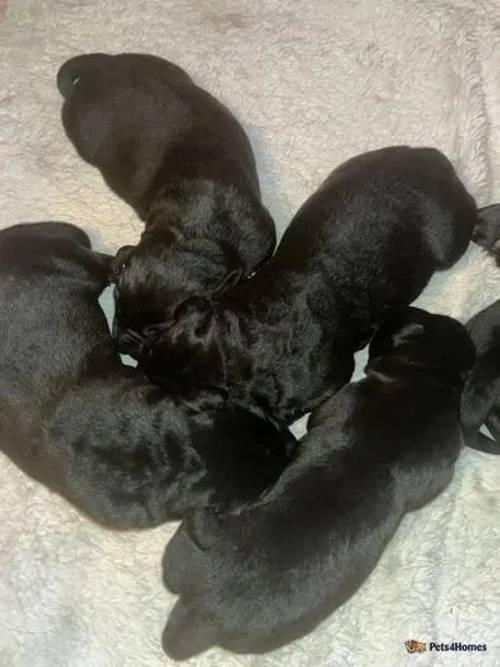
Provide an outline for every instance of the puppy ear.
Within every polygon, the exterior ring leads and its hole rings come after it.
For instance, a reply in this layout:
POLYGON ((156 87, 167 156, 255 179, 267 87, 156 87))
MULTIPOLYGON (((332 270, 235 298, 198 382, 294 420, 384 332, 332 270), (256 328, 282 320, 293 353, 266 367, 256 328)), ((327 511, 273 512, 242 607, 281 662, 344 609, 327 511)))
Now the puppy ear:
POLYGON ((120 274, 126 264, 129 260, 136 246, 128 245, 120 248, 117 252, 112 262, 111 268, 114 279, 116 280, 120 274))

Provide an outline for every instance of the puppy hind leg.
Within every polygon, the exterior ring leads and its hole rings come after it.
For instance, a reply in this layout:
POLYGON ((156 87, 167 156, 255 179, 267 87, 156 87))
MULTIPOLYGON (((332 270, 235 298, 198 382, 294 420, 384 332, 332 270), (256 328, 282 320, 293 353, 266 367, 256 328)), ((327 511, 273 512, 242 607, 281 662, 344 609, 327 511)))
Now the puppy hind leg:
POLYGON ((177 530, 167 545, 163 556, 162 563, 163 582, 166 588, 174 594, 181 594, 185 592, 190 583, 195 577, 195 565, 193 561, 196 557, 197 548, 192 541, 183 522, 177 530))

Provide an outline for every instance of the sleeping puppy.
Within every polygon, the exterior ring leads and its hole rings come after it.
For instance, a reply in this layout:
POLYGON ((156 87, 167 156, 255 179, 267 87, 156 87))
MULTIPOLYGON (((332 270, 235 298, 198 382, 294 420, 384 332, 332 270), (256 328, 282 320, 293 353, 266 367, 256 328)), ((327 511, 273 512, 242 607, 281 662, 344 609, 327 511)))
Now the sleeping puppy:
POLYGON ((117 528, 141 528, 177 518, 196 507, 234 508, 254 499, 280 475, 294 442, 292 436, 273 421, 209 391, 188 404, 153 387, 139 371, 122 365, 97 298, 108 280, 111 258, 91 251, 87 234, 72 225, 52 222, 15 226, 0 232, 0 448, 28 474, 63 495, 96 520, 117 528))
POLYGON ((462 422, 466 443, 471 447, 492 453, 500 454, 500 299, 487 308, 480 312, 467 322, 466 327, 476 348, 476 363, 466 382, 462 398, 462 422), (479 431, 483 423, 487 426, 494 440, 479 431))
POLYGON ((156 384, 172 384, 177 392, 194 392, 205 383, 222 387, 246 401, 254 400, 284 420, 291 420, 314 408, 348 381, 353 372, 353 352, 366 344, 383 305, 409 304, 421 293, 434 271, 448 268, 462 255, 468 245, 477 216, 476 205, 458 178, 450 162, 436 149, 396 146, 370 152, 351 159, 336 169, 300 209, 287 229, 273 258, 253 277, 226 293, 218 305, 200 297, 186 301, 178 309, 175 324, 160 335, 157 345, 145 346, 140 364, 156 384))
POLYGON ((253 152, 245 132, 230 111, 207 92, 197 86, 181 68, 160 58, 139 54, 106 55, 97 53, 78 56, 67 61, 58 72, 58 87, 64 98, 62 118, 66 133, 82 158, 99 169, 109 186, 132 207, 145 222, 145 230, 138 245, 121 248, 115 260, 116 302, 115 331, 122 351, 137 356, 142 341, 169 324, 178 305, 193 294, 213 299, 241 278, 250 274, 273 253, 276 240, 274 224, 261 199, 253 152))
POLYGON ((462 444, 460 425, 460 397, 464 376, 474 362, 474 348, 463 326, 453 319, 406 307, 390 315, 372 339, 365 379, 348 385, 311 414, 308 434, 301 440, 295 458, 273 488, 247 511, 219 517, 209 511, 199 512, 181 526, 165 550, 164 577, 168 589, 181 596, 173 608, 163 636, 164 650, 173 659, 186 659, 216 644, 239 653, 259 653, 275 649, 308 633, 351 596, 372 571, 405 513, 418 509, 442 491, 450 482, 462 444))

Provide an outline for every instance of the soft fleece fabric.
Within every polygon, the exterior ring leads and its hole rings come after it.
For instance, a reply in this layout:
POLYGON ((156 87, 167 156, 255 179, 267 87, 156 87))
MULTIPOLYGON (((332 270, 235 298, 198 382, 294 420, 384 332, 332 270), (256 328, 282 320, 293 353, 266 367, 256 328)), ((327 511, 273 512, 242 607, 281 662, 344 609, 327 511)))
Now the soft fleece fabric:
MULTIPOLYGON (((265 201, 282 231, 296 209, 334 166, 355 153, 389 144, 404 143, 434 145, 446 152, 481 205, 500 199, 500 7, 498 0, 265 0, 0 0, 0 226, 51 218, 75 222, 89 230, 98 248, 111 251, 138 238, 141 226, 130 209, 110 193, 96 170, 81 162, 64 135, 59 117, 61 101, 54 82, 58 67, 66 58, 85 51, 138 51, 154 53, 177 62, 235 111, 249 132, 257 155, 265 201)), ((235 656, 216 649, 191 662, 196 665, 309 666, 500 665, 500 461, 468 450, 461 458, 453 484, 431 505, 406 519, 370 579, 347 604, 306 638, 267 656, 235 656), (406 640, 488 643, 487 653, 428 652, 417 657, 405 654, 406 640)), ((61 499, 29 480, 0 454, 0 666, 5 667, 154 667, 168 663, 160 648, 160 633, 175 598, 162 589, 159 560, 174 524, 143 533, 115 533, 94 525, 61 499)), ((500 271, 478 248, 473 248, 453 270, 435 278, 418 303, 426 308, 465 319, 500 296, 500 271)))

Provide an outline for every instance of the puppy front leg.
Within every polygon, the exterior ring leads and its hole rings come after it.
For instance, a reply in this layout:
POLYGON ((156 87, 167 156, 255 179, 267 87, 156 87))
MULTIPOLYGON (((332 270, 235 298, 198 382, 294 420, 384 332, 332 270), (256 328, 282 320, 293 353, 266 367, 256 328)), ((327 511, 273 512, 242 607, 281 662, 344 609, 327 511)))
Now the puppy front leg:
MULTIPOLYGON (((329 415, 331 408, 331 404, 328 399, 329 399, 343 390, 347 396, 348 390, 347 386, 351 379, 354 368, 354 357, 351 352, 348 359, 344 359, 345 365, 343 373, 336 373, 331 376, 328 387, 315 401, 311 403, 308 411, 312 412, 308 419, 307 426, 308 431, 325 420, 329 415)), ((335 405, 340 405, 337 401, 335 405)))

